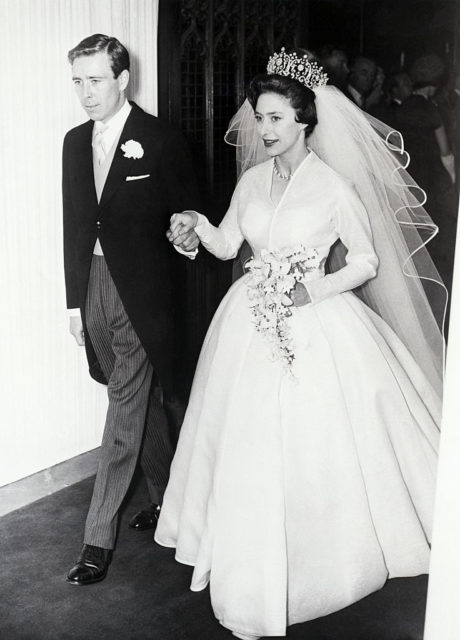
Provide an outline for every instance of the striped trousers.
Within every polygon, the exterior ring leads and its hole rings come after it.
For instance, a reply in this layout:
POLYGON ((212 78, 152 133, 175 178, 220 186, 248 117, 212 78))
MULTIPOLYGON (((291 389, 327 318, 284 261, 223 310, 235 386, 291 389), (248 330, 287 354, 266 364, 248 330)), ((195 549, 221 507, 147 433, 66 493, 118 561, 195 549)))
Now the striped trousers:
POLYGON ((93 255, 86 302, 86 324, 90 339, 108 383, 109 404, 101 446, 99 464, 85 528, 84 543, 110 549, 114 547, 117 529, 118 512, 130 485, 138 458, 144 471, 152 503, 161 503, 169 475, 169 469, 173 453, 168 424, 161 400, 160 390, 152 384, 153 368, 130 322, 110 274, 103 256, 93 255))

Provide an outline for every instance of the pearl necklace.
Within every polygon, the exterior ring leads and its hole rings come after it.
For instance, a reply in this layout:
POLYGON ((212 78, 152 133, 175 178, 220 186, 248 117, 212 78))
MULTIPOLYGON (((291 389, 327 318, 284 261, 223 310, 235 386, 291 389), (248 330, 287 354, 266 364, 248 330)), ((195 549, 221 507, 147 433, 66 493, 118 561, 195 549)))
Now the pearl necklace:
POLYGON ((277 167, 276 158, 273 158, 273 170, 276 175, 280 178, 284 180, 290 180, 292 176, 291 172, 287 175, 285 175, 281 174, 277 167))

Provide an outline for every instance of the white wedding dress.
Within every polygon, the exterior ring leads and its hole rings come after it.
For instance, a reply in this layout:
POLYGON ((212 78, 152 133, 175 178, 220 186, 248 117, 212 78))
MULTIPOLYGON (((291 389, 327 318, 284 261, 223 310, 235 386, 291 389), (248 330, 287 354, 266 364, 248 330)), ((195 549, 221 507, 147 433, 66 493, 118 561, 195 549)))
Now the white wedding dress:
POLYGON ((255 329, 248 301, 246 275, 233 284, 216 312, 203 346, 155 538, 160 545, 177 548, 176 560, 195 567, 191 588, 198 591, 210 584, 211 602, 217 619, 232 632, 257 636, 284 636, 288 625, 332 613, 382 587, 388 577, 414 576, 428 571, 441 401, 405 347, 385 322, 350 291, 376 274, 377 265, 367 214, 352 187, 310 152, 293 176, 277 207, 271 202, 272 161, 268 161, 247 171, 237 185, 229 211, 218 229, 201 216, 197 231, 205 247, 221 259, 233 258, 245 237, 256 255, 264 248, 312 247, 325 257, 339 236, 348 250, 346 267, 326 276, 321 268, 310 274, 306 285, 313 303, 295 309, 290 321, 295 353, 294 378, 286 374, 280 361, 273 360, 266 338, 255 329))

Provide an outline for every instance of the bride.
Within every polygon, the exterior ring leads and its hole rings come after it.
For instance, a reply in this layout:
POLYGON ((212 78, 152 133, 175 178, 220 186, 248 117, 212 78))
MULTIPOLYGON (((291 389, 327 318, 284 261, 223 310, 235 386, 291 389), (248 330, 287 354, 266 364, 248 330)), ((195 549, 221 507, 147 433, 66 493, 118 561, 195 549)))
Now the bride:
POLYGON ((436 229, 414 195, 415 184, 402 167, 401 156, 382 136, 385 126, 365 115, 334 88, 312 60, 282 51, 270 58, 267 74, 252 79, 245 104, 232 122, 242 173, 223 221, 217 229, 203 215, 190 211, 172 216, 169 239, 179 246, 189 230, 194 229, 206 249, 221 259, 234 259, 244 239, 254 252, 246 274, 232 285, 216 313, 204 342, 155 537, 158 544, 176 548, 176 560, 194 567, 191 589, 198 592, 210 584, 211 603, 218 621, 241 639, 286 635, 286 626, 332 613, 381 588, 388 578, 424 574, 428 569, 441 404, 443 338, 441 332, 443 307, 434 300, 442 287, 424 245, 436 229))

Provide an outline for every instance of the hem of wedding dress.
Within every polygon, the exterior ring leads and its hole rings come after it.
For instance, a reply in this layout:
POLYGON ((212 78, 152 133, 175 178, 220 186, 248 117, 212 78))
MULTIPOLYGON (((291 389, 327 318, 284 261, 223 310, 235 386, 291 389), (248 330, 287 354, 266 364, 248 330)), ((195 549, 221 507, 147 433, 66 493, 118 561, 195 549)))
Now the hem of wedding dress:
POLYGON ((411 578, 415 577, 424 576, 424 575, 429 576, 429 571, 426 567, 425 569, 416 569, 412 571, 408 571, 400 572, 398 571, 394 573, 388 573, 387 581, 389 580, 401 578, 411 578))
MULTIPOLYGON (((205 590, 209 583, 209 580, 205 582, 207 583, 203 583, 203 586, 190 586, 190 590, 193 592, 199 592, 205 590)), ((184 562, 183 564, 185 564, 184 562)))
POLYGON ((172 543, 168 543, 161 541, 155 536, 154 539, 155 542, 161 546, 167 548, 176 548, 176 545, 172 543))
POLYGON ((264 632, 262 634, 258 634, 237 628, 228 624, 224 623, 222 619, 217 618, 217 620, 221 626, 228 630, 232 632, 233 635, 238 634, 245 636, 254 640, 258 640, 263 637, 286 637, 286 628, 282 631, 272 632, 268 633, 264 632))
MULTIPOLYGON (((176 552, 175 556, 175 560, 180 563, 187 566, 195 567, 195 562, 188 561, 180 557, 176 552)), ((194 592, 198 592, 204 590, 209 585, 209 580, 205 580, 207 581, 199 586, 190 586, 190 590, 194 592)), ((163 542, 156 538, 154 538, 155 542, 161 546, 167 548, 176 548, 176 544, 163 542)))

